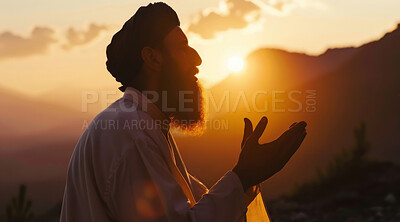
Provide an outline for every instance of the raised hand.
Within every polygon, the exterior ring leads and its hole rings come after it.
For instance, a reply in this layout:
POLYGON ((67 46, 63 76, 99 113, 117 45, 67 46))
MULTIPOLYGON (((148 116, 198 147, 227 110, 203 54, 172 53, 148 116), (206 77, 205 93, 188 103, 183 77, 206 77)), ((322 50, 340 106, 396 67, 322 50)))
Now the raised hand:
POLYGON ((259 122, 253 132, 251 121, 245 118, 245 127, 242 145, 242 150, 240 154, 238 162, 233 170, 239 177, 245 190, 264 181, 282 169, 299 147, 307 134, 305 128, 307 124, 303 121, 298 123, 293 123, 288 130, 283 133, 279 138, 269 143, 261 144, 258 141, 267 126, 268 120, 265 116, 259 122))

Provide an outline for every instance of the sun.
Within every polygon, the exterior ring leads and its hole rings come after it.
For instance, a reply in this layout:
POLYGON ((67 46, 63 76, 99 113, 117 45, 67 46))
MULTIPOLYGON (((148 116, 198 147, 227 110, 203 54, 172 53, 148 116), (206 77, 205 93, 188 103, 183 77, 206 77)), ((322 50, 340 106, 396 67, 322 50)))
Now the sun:
POLYGON ((244 65, 244 60, 239 56, 232 56, 228 61, 227 66, 229 70, 237 73, 243 69, 244 65))

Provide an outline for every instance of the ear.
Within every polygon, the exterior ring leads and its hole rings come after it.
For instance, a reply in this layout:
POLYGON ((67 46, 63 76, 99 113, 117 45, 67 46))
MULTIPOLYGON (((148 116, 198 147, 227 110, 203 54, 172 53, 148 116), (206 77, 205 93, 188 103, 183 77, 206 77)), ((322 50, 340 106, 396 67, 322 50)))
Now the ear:
POLYGON ((147 46, 142 49, 141 54, 143 60, 145 65, 152 70, 157 71, 161 71, 161 68, 163 60, 162 54, 157 50, 153 48, 147 46))

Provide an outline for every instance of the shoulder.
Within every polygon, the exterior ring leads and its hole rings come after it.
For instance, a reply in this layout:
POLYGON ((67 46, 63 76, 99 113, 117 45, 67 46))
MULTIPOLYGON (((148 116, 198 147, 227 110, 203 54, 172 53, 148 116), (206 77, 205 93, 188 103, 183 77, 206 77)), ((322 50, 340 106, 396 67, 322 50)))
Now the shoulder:
POLYGON ((146 123, 154 121, 152 117, 147 113, 137 108, 137 105, 131 101, 123 98, 120 98, 100 113, 92 120, 88 126, 88 131, 92 134, 111 134, 116 131, 119 133, 125 133, 131 136, 142 136, 145 132, 143 131, 149 127, 144 127, 144 123, 146 123))
POLYGON ((157 145, 162 133, 159 127, 155 126, 155 122, 151 116, 147 112, 137 109, 131 101, 126 101, 121 98, 97 115, 90 123, 84 133, 89 141, 92 141, 91 145, 95 146, 96 150, 117 152, 122 153, 137 146, 145 143, 147 144, 152 143, 151 145, 157 145))

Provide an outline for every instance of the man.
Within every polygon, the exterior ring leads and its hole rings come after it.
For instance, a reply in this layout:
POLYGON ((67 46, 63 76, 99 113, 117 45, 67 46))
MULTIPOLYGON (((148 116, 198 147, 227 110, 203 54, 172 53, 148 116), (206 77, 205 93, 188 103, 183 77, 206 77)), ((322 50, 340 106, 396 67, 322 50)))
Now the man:
POLYGON ((250 121, 246 119, 241 153, 234 169, 228 172, 209 190, 199 181, 188 173, 177 148, 170 130, 171 126, 189 132, 201 129, 204 123, 201 89, 195 76, 202 61, 197 52, 188 45, 188 40, 179 26, 180 22, 174 10, 164 3, 155 3, 140 8, 113 37, 107 49, 107 69, 122 85, 123 96, 94 118, 79 140, 70 160, 60 222, 87 222, 170 221, 176 222, 193 221, 200 222, 269 221, 259 191, 258 184, 272 176, 282 168, 298 148, 306 135, 305 122, 295 123, 275 141, 265 144, 259 144, 258 140, 267 125, 267 120, 264 116, 254 129, 250 121))

